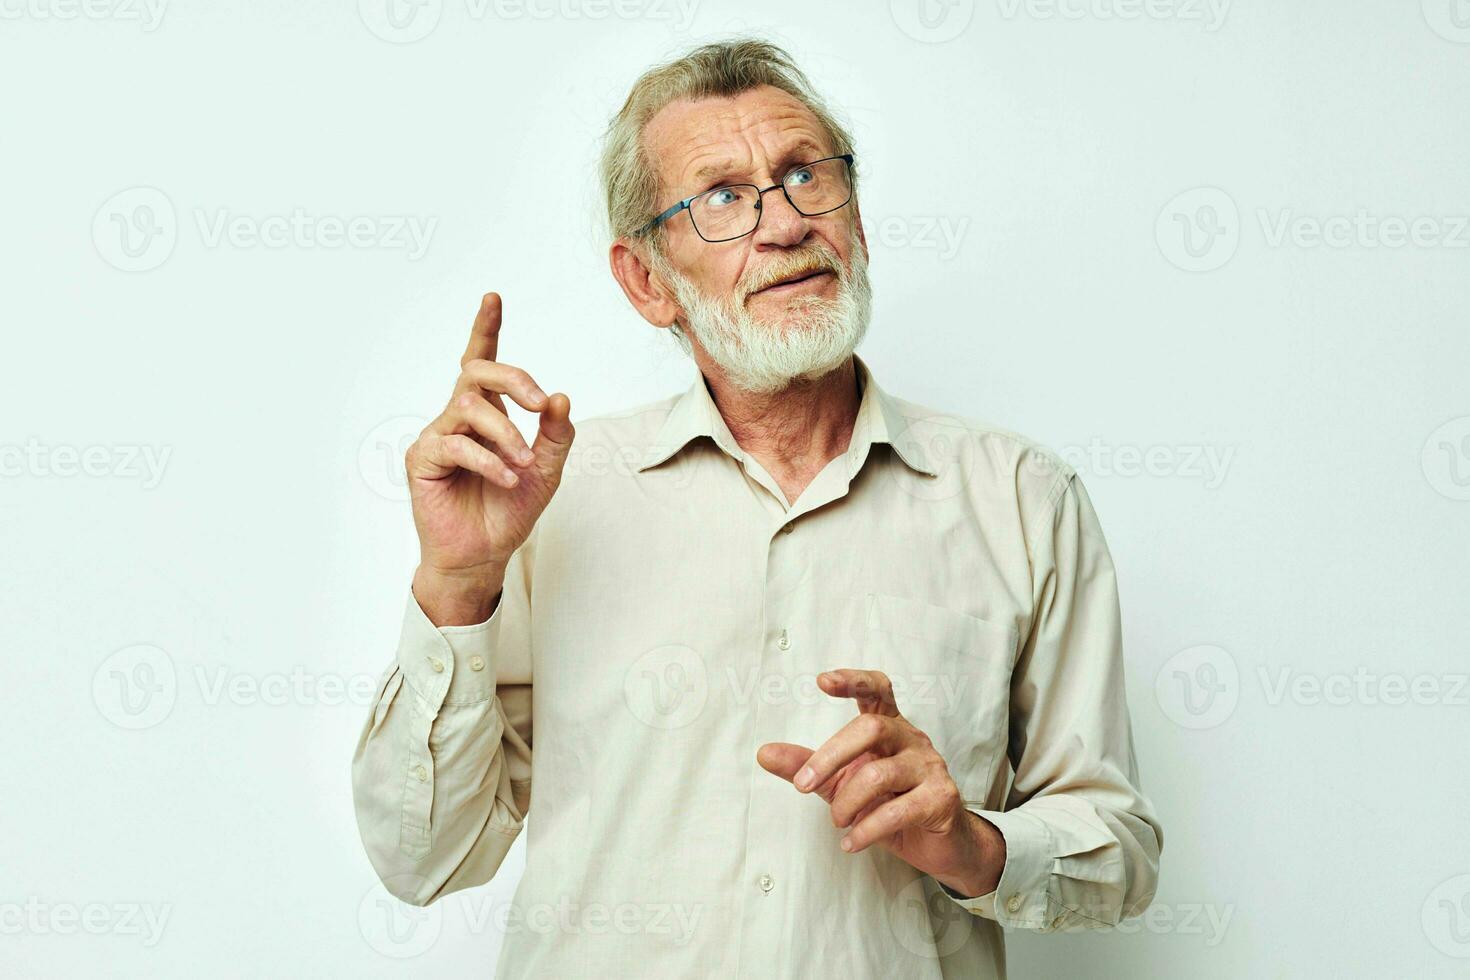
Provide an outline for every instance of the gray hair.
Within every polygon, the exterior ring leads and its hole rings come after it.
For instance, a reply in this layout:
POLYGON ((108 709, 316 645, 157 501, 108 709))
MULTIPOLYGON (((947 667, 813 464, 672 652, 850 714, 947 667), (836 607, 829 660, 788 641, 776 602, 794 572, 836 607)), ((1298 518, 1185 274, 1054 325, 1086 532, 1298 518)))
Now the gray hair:
MULTIPOLYGON (((776 45, 760 39, 746 37, 702 45, 677 58, 649 70, 637 79, 620 111, 612 119, 604 137, 600 168, 607 210, 608 230, 612 239, 636 236, 652 217, 660 191, 658 170, 646 154, 642 133, 648 121, 664 107, 678 100, 734 96, 767 84, 786 92, 808 107, 832 142, 834 155, 853 152, 852 137, 832 113, 788 53, 776 45)), ((658 251, 661 237, 653 236, 651 246, 658 251)))

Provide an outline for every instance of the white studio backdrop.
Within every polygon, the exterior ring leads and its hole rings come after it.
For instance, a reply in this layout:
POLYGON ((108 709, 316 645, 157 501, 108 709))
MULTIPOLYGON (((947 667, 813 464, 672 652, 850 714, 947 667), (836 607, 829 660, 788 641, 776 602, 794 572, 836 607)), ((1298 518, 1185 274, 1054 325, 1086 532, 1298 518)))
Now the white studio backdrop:
POLYGON ((906 0, 813 4, 708 0, 226 0, 0 0, 0 267, 5 369, 0 394, 0 591, 4 656, 0 687, 0 976, 487 977, 524 854, 518 846, 495 881, 413 916, 387 903, 357 839, 348 764, 375 680, 391 658, 416 548, 400 471, 402 448, 447 398, 480 293, 500 290, 506 309, 500 356, 572 398, 574 420, 659 398, 688 386, 693 366, 628 308, 607 271, 593 172, 598 135, 638 71, 685 46, 736 31, 760 31, 789 47, 855 128, 876 296, 875 321, 861 350, 890 392, 1022 432, 1066 454, 1092 491, 1120 573, 1130 702, 1142 776, 1166 828, 1161 885, 1151 913, 1117 934, 1008 937, 1015 977, 1455 977, 1470 971, 1469 740, 1470 366, 1470 8, 1461 0, 906 0))

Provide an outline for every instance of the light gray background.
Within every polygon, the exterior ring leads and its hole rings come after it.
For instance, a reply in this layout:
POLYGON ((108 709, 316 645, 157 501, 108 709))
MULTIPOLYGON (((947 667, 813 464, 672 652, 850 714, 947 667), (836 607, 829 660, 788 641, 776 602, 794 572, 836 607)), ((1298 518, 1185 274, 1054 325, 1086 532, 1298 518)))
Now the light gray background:
POLYGON ((694 368, 628 308, 609 276, 596 220, 595 140, 638 70, 691 42, 736 30, 763 30, 791 48, 856 129, 876 294, 876 318, 862 351, 892 393, 1023 432, 1069 455, 1092 492, 1120 572, 1130 701, 1141 772, 1166 827, 1162 881, 1154 911, 1123 935, 1010 936, 1014 976, 1461 977, 1470 965, 1470 844, 1465 836, 1470 428, 1468 317, 1470 5, 1461 0, 1237 2, 1194 0, 915 0, 822 5, 684 0, 429 1, 391 27, 382 0, 359 4, 92 0, 0 0, 4 384, 0 391, 0 582, 4 659, 0 698, 0 971, 10 976, 486 976, 501 942, 494 920, 524 866, 519 846, 491 885, 444 901, 418 922, 383 904, 354 827, 347 768, 372 684, 391 656, 416 547, 396 463, 412 434, 445 400, 480 292, 505 295, 501 357, 572 397, 574 420, 681 391, 694 368), (272 246, 258 242, 298 208, 310 233, 272 246), (403 218, 429 233, 422 249, 394 228, 403 218), (356 218, 356 245, 332 236, 356 218))

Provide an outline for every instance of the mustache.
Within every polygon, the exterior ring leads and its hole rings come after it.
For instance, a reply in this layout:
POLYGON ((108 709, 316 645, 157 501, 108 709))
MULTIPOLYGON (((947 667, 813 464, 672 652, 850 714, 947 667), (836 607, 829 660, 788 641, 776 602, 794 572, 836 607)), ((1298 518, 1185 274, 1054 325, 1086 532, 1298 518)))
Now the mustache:
POLYGON ((823 272, 830 272, 842 279, 846 273, 837 257, 830 249, 820 246, 815 246, 799 251, 783 253, 746 277, 742 282, 738 291, 738 300, 743 303, 750 295, 786 279, 823 272))

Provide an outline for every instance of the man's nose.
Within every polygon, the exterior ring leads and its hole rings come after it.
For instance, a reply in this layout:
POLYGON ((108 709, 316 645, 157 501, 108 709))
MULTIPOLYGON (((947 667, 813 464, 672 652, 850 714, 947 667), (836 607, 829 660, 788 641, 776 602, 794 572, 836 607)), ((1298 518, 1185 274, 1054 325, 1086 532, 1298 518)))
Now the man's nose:
POLYGON ((761 196, 762 213, 754 237, 754 246, 788 247, 798 244, 806 238, 810 230, 810 220, 794 208, 778 185, 761 196))

